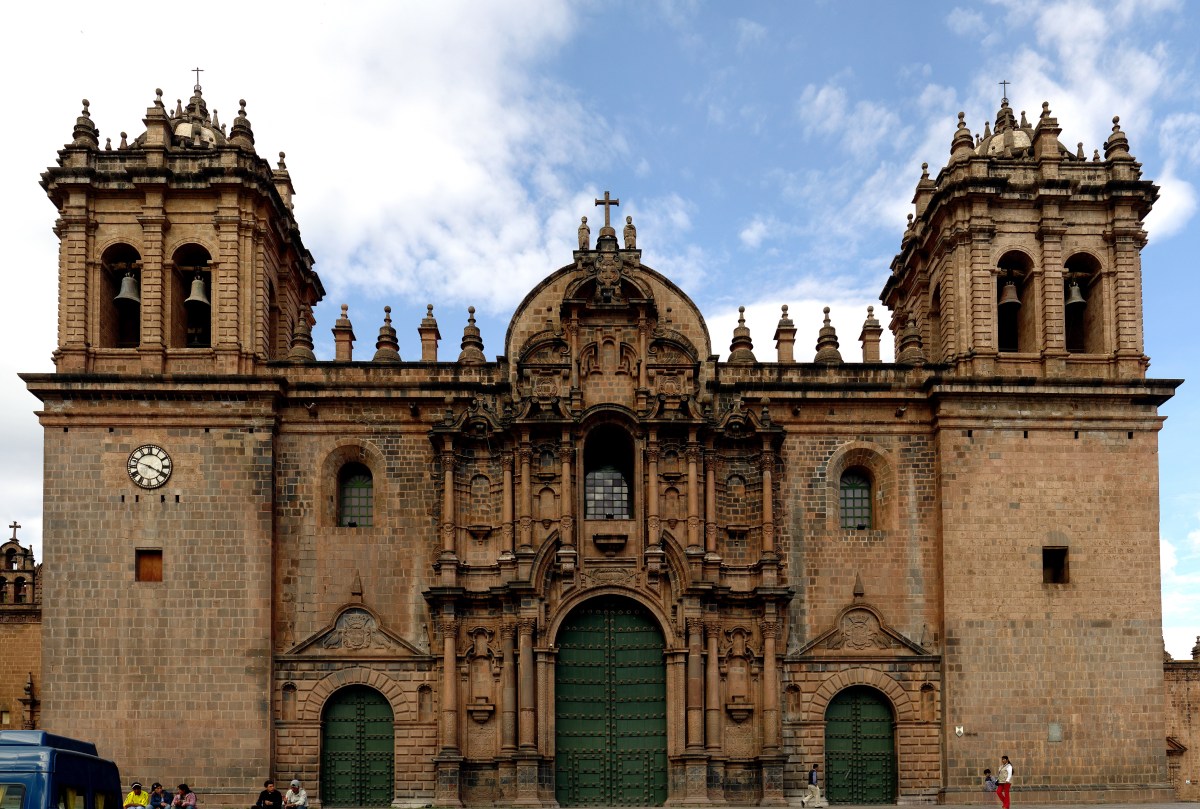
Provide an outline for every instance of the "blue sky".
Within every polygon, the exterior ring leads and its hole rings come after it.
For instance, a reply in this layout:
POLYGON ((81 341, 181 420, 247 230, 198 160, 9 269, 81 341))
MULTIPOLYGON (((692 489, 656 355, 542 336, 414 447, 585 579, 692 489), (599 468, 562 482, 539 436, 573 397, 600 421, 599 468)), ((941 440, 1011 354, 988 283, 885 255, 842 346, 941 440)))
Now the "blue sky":
POLYGON ((10 460, 0 472, 4 522, 20 521, 22 539, 40 548, 40 431, 17 371, 48 371, 55 340, 56 252, 52 210, 36 180, 69 136, 84 96, 103 137, 140 134, 143 113, 161 86, 168 101, 189 96, 198 64, 207 102, 228 125, 244 97, 260 155, 287 154, 300 226, 329 294, 316 313, 317 356, 332 358, 331 328, 341 303, 349 304, 360 356, 369 356, 387 303, 408 360, 419 356, 416 326, 431 302, 442 333, 441 357, 455 357, 468 305, 475 305, 487 355, 499 354, 508 318, 524 294, 546 274, 569 262, 580 215, 600 221, 591 200, 609 189, 638 226, 644 261, 679 282, 706 314, 716 350, 726 353, 739 306, 744 304, 759 358, 769 359, 780 305, 786 303, 799 330, 797 356, 810 355, 827 305, 848 359, 859 356, 855 337, 889 272, 923 160, 934 174, 946 161, 959 110, 974 133, 995 116, 1004 79, 1014 108, 1035 115, 1048 100, 1070 147, 1101 148, 1116 114, 1147 177, 1163 186, 1143 255, 1146 347, 1154 378, 1192 378, 1162 410, 1167 419, 1161 438, 1161 535, 1165 642, 1175 657, 1187 656, 1200 627, 1200 399, 1191 320, 1200 289, 1194 258, 1200 251, 1196 212, 1200 172, 1200 75, 1193 43, 1200 40, 1200 11, 1181 0, 896 3, 892 2, 440 2, 243 4, 235 20, 171 5, 140 16, 73 2, 28 6, 0 32, 6 126, 0 184, 10 290, 0 303, 0 433, 10 460))

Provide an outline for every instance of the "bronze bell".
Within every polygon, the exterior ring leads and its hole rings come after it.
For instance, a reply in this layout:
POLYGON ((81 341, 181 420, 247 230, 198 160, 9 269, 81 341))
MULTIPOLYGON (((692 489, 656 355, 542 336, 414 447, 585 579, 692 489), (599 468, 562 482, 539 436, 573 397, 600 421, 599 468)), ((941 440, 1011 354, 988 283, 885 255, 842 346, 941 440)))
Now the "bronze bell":
POLYGON ((1067 297, 1065 301, 1065 306, 1070 306, 1082 304, 1086 304, 1086 299, 1083 297, 1078 282, 1072 281, 1069 286, 1067 297))
POLYGON ((206 294, 204 278, 198 273, 192 281, 191 290, 189 296, 185 299, 184 303, 188 305, 202 305, 206 307, 211 306, 210 301, 206 294))
POLYGON ((129 272, 122 278, 119 293, 115 296, 114 301, 120 303, 130 303, 140 305, 140 300, 138 282, 133 273, 129 272))
POLYGON ((1020 306, 1021 302, 1019 298, 1015 282, 1007 280, 998 303, 999 306, 1012 305, 1020 306))

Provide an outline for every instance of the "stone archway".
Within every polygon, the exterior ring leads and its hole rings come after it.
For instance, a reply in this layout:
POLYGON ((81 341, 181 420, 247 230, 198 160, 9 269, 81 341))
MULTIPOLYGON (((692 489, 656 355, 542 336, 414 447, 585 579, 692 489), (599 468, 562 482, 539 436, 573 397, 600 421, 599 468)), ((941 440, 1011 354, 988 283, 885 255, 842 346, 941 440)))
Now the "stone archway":
POLYGON ((348 806, 357 807, 389 806, 393 799, 395 741, 392 709, 385 695, 376 689, 363 685, 351 685, 335 691, 323 707, 321 722, 321 800, 324 807, 348 806))
POLYGON ((867 685, 855 685, 838 692, 829 703, 825 713, 825 760, 826 796, 831 803, 852 804, 890 804, 896 802, 897 776, 895 741, 895 715, 890 700, 883 692, 867 685))
POLYGON ((611 805, 660 806, 667 798, 667 752, 665 637, 652 613, 632 599, 607 594, 587 601, 575 608, 564 620, 557 634, 558 654, 555 675, 555 752, 556 799, 561 806, 611 805))

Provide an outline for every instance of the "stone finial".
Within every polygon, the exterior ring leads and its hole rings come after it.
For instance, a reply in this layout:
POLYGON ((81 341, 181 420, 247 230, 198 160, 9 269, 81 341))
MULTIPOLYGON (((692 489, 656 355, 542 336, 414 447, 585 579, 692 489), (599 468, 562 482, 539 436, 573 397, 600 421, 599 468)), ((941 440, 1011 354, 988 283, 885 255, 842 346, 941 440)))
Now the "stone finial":
POLYGON ((865 589, 862 582, 860 573, 856 571, 856 575, 853 592, 853 596, 856 601, 865 597, 865 589))
POLYGON ((177 99, 177 104, 176 108, 172 114, 172 117, 178 119, 183 119, 183 110, 182 103, 181 99, 177 99))
POLYGON ((777 354, 777 363, 794 363, 794 347, 797 331, 793 321, 788 317, 788 305, 784 304, 781 308, 781 317, 778 323, 774 338, 776 342, 777 354))
POLYGON ((989 139, 992 135, 991 126, 989 121, 985 121, 985 127, 982 134, 982 139, 989 139))
POLYGON ((730 348, 729 363, 756 363, 757 361, 752 351, 753 347, 749 328, 745 325, 744 306, 740 306, 738 325, 734 330, 733 337, 730 348))
POLYGON ((397 363, 402 360, 398 350, 397 334, 390 318, 391 306, 384 306, 385 315, 384 322, 380 329, 376 345, 377 350, 373 357, 373 362, 386 363, 397 363))
POLYGON ((830 307, 823 307, 824 316, 823 325, 819 332, 816 348, 817 349, 814 362, 821 364, 841 364, 842 360, 835 328, 831 325, 830 312, 830 307))
POLYGON ((577 232, 578 238, 578 250, 590 250, 590 228, 587 223, 588 221, 586 216, 583 216, 577 232))
POLYGON ((285 160, 286 154, 282 151, 278 152, 279 156, 277 167, 277 170, 283 172, 287 172, 287 166, 285 160))
POLYGON ((243 98, 239 100, 240 109, 230 130, 229 143, 254 152, 254 137, 249 119, 246 114, 246 102, 243 98))
POLYGON ((1196 643, 1193 647, 1191 651, 1192 659, 1194 661, 1200 662, 1200 636, 1197 636, 1196 643))
POLYGON ((469 315, 467 324, 464 328, 461 344, 461 351, 457 361, 461 364, 474 365, 486 363, 486 358, 483 352, 484 345, 475 318, 475 307, 469 305, 468 310, 469 315))
POLYGON ((355 339, 352 325, 348 315, 348 304, 341 304, 341 314, 332 329, 335 343, 335 361, 346 362, 352 361, 353 344, 355 339))
POLYGON ((927 162, 923 162, 921 166, 921 175, 917 185, 913 200, 915 208, 915 215, 918 217, 922 216, 926 210, 936 188, 935 182, 930 178, 929 171, 929 167, 927 162))
POLYGON ((153 103, 153 105, 156 109, 165 110, 165 106, 163 102, 163 90, 160 88, 156 88, 155 91, 156 97, 153 103))
POLYGON ((623 231, 624 248, 628 250, 636 249, 636 235, 637 237, 636 227, 632 222, 632 216, 627 216, 625 225, 623 231))
POLYGON ((363 587, 361 577, 358 570, 356 568, 351 585, 351 600, 356 603, 363 603, 363 587))
POLYGON ((437 322, 433 315, 433 305, 428 303, 426 316, 422 319, 418 328, 422 349, 421 362, 437 362, 438 343, 440 339, 440 333, 437 322))
POLYGON ((1076 158, 1080 160, 1086 160, 1084 149, 1083 142, 1078 142, 1077 147, 1076 158))
POLYGON ((90 103, 87 99, 83 99, 81 112, 77 119, 73 132, 73 141, 69 146, 93 149, 99 149, 99 131, 92 120, 89 111, 90 103))
POLYGON ((105 146, 105 150, 107 151, 111 151, 112 149, 111 138, 106 138, 105 146))
POLYGON ((951 160, 969 157, 974 151, 974 145, 972 136, 970 131, 965 123, 965 112, 960 111, 958 114, 958 125, 953 137, 951 147, 951 160))
POLYGON ((1093 159, 1092 157, 1093 162, 1100 162, 1101 159, 1099 150, 1095 149, 1093 153, 1093 159))
POLYGON ((156 97, 152 105, 147 108, 146 115, 143 121, 146 127, 146 133, 140 138, 135 140, 135 144, 141 145, 153 149, 162 148, 171 142, 172 136, 172 125, 163 101, 161 88, 155 88, 156 97))
POLYGON ((1129 145, 1127 137, 1120 127, 1119 116, 1114 116, 1112 131, 1105 143, 1105 150, 1104 155, 1106 160, 1132 161, 1133 159, 1129 151, 1129 145))
POLYGON ((126 132, 123 131, 120 133, 121 139, 118 149, 124 150, 129 148, 127 137, 128 137, 126 132))
POLYGON ((288 359, 293 362, 315 361, 316 359, 313 349, 313 343, 308 311, 306 307, 299 315, 294 326, 288 359))
POLYGON ((874 317, 874 307, 870 305, 867 308, 867 316, 863 324, 859 339, 862 345, 863 363, 881 363, 880 345, 883 329, 879 321, 874 317))
POLYGON ((1058 139, 1062 131, 1057 121, 1051 114, 1048 102, 1043 102, 1041 115, 1033 136, 1033 154, 1036 159, 1060 159, 1063 148, 1058 139))
POLYGON ((1029 123, 1026 116, 1026 112, 1022 109, 1020 116, 1020 120, 1019 127, 1023 130, 1032 130, 1032 127, 1029 123))
POLYGON ((922 365, 927 361, 923 349, 921 335, 915 319, 910 317, 901 335, 899 355, 897 357, 897 362, 902 364, 917 365, 922 365))

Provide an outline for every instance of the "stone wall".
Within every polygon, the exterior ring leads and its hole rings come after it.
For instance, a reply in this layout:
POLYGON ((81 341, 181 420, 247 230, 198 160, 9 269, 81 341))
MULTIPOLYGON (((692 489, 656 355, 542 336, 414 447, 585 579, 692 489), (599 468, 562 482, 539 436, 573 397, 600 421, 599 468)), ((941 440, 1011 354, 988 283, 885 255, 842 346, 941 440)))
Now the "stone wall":
POLYGON ((1164 673, 1167 711, 1168 765, 1177 801, 1200 801, 1200 661, 1171 660, 1164 664, 1164 673))

